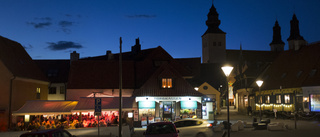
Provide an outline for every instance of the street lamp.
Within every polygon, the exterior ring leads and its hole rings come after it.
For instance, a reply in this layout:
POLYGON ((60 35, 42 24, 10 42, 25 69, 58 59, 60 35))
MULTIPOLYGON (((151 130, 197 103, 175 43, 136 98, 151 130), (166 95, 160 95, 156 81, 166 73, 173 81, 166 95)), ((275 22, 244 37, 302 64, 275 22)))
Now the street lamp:
POLYGON ((230 127, 229 122, 230 124, 229 113, 229 101, 228 97, 229 93, 228 88, 229 88, 228 84, 228 80, 229 76, 233 69, 233 67, 229 66, 225 66, 221 67, 221 68, 226 76, 227 84, 226 88, 227 88, 226 100, 227 104, 227 123, 228 133, 228 137, 230 137, 230 127))
POLYGON ((261 91, 260 87, 262 86, 263 82, 262 80, 257 80, 256 83, 258 85, 259 89, 259 96, 260 94, 259 98, 260 110, 259 114, 260 118, 260 122, 262 120, 261 111, 261 106, 262 100, 261 95, 261 91))

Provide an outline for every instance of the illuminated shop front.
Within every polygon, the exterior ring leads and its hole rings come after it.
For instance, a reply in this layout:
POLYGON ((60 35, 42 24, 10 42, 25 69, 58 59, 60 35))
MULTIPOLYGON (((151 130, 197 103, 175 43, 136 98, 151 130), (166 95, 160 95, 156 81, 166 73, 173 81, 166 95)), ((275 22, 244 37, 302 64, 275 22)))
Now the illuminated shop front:
POLYGON ((305 112, 320 112, 320 86, 314 86, 312 87, 302 87, 303 93, 303 108, 305 112))
POLYGON ((136 102, 138 102, 138 113, 136 116, 139 118, 134 120, 137 121, 141 121, 141 125, 146 125, 149 123, 157 122, 162 121, 174 121, 178 120, 182 118, 189 118, 196 117, 201 118, 201 97, 174 97, 176 96, 168 97, 165 96, 161 97, 136 97, 136 102))
POLYGON ((213 100, 210 98, 204 97, 202 101, 202 118, 204 119, 213 120, 214 118, 214 112, 216 107, 215 106, 215 100, 213 100))

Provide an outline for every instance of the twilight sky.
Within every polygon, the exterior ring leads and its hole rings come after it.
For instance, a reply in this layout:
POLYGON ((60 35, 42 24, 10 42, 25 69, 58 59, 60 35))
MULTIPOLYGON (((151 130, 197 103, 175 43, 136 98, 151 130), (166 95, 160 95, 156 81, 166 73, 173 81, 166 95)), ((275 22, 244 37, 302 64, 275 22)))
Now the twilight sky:
MULTIPOLYGON (((0 35, 21 43, 33 59, 69 59, 71 51, 77 51, 81 57, 104 55, 108 49, 115 53, 119 53, 119 37, 122 37, 123 43, 123 52, 131 51, 131 46, 135 45, 135 39, 139 37, 142 49, 153 48, 160 45, 170 54, 175 58, 201 57, 201 37, 208 27, 205 24, 209 10, 212 4, 212 0, 0 0, 0 35)), ((272 40, 272 28, 277 18, 281 27, 282 35, 282 39, 286 44, 284 49, 288 49, 287 41, 290 31, 290 23, 293 13, 296 14, 300 24, 300 33, 309 43, 320 41, 320 0, 214 0, 214 4, 219 14, 219 18, 221 22, 220 28, 227 33, 226 37, 227 49, 239 49, 240 42, 244 50, 270 50, 269 44, 272 40)))

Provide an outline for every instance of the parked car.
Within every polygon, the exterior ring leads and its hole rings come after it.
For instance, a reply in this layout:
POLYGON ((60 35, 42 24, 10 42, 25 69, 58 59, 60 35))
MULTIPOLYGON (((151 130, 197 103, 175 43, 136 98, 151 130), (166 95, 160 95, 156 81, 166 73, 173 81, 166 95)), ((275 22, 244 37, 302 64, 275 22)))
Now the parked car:
POLYGON ((185 119, 179 120, 175 122, 174 123, 176 127, 178 131, 179 129, 179 135, 182 137, 209 137, 213 136, 213 131, 212 124, 210 123, 206 120, 200 119, 196 119, 189 118, 185 119))
POLYGON ((49 129, 47 130, 43 130, 28 132, 21 135, 19 136, 22 137, 76 137, 75 135, 71 135, 68 131, 61 129, 49 129))
POLYGON ((180 132, 178 130, 177 132, 175 125, 171 122, 158 122, 156 123, 152 123, 147 126, 146 132, 145 132, 142 134, 146 136, 144 137, 179 137, 178 133, 180 132))

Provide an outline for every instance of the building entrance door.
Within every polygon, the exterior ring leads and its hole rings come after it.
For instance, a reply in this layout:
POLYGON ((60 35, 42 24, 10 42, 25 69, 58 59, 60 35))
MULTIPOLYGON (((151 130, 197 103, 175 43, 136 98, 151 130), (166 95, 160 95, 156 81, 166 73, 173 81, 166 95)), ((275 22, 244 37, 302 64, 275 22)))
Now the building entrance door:
POLYGON ((173 111, 172 106, 172 102, 163 102, 163 120, 166 121, 171 121, 172 119, 172 109, 173 111))

